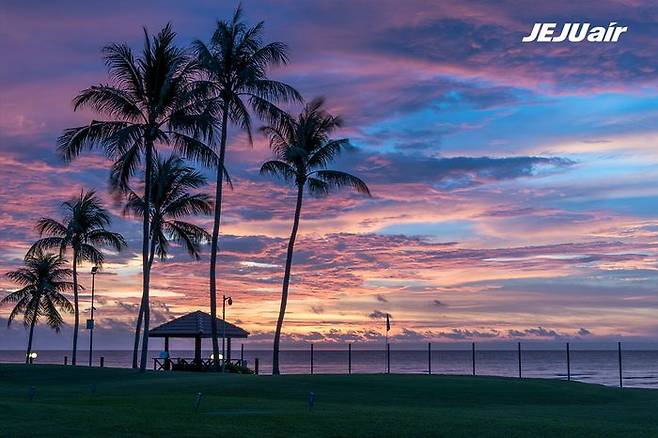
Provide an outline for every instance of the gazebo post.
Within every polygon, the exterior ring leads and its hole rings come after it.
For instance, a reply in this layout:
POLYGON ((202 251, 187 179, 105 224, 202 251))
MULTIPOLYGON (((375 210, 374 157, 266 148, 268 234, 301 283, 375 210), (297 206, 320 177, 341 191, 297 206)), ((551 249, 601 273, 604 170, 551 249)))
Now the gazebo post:
POLYGON ((170 369, 169 348, 169 336, 165 336, 164 339, 164 350, 166 354, 164 366, 164 370, 169 371, 170 369))
POLYGON ((226 357, 227 363, 230 363, 231 359, 231 339, 229 336, 226 340, 227 343, 226 348, 226 357))
POLYGON ((201 338, 199 335, 195 336, 195 362, 200 365, 201 361, 201 338))

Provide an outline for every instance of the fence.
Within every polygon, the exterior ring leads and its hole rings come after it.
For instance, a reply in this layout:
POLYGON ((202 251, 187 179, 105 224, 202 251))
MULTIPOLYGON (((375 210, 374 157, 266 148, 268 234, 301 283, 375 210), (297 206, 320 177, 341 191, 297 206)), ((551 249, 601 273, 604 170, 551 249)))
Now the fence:
MULTIPOLYGON (((532 377, 560 378, 568 381, 575 380, 597 381, 597 376, 593 376, 592 369, 604 374, 606 383, 612 385, 611 374, 615 375, 615 384, 623 388, 625 379, 636 379, 638 376, 624 376, 622 344, 618 341, 616 350, 572 350, 570 343, 565 344, 564 350, 524 350, 522 343, 517 341, 514 350, 480 350, 474 341, 470 346, 467 357, 464 350, 434 350, 431 342, 427 344, 424 360, 420 358, 418 350, 394 350, 389 342, 381 351, 371 350, 354 350, 351 343, 346 345, 344 350, 318 350, 312 343, 306 351, 287 351, 289 361, 281 360, 281 369, 282 373, 303 374, 318 374, 318 370, 325 373, 341 374, 364 373, 404 373, 494 375, 519 378, 532 377), (572 359, 574 352, 578 359, 578 370, 574 373, 572 359), (355 356, 362 356, 356 365, 355 356)), ((648 363, 658 360, 658 352, 651 351, 652 357, 634 359, 648 363)), ((259 359, 262 372, 265 364, 256 354, 264 353, 266 359, 269 352, 254 352, 250 360, 259 359)), ((644 353, 634 350, 623 353, 631 356, 644 353)), ((244 349, 241 349, 241 359, 245 358, 244 349)), ((654 377, 658 384, 658 369, 654 377)), ((637 368, 641 372, 641 364, 637 368)))

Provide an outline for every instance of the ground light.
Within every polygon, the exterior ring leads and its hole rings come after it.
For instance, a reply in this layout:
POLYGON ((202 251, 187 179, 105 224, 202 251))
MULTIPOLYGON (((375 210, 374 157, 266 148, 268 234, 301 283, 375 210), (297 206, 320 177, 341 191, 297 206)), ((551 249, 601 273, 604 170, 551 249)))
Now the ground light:
POLYGON ((35 352, 29 352, 27 356, 29 360, 30 363, 34 363, 33 362, 38 356, 39 355, 35 352))

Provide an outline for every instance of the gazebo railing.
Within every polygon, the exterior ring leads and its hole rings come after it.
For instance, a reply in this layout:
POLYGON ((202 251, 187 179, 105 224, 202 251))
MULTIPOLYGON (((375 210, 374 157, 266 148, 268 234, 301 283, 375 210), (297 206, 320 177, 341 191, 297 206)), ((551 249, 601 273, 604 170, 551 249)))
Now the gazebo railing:
MULTIPOLYGON (((154 371, 208 371, 213 369, 218 366, 221 367, 223 360, 188 358, 153 358, 154 362, 154 371)), ((231 359, 226 362, 232 364, 247 367, 247 361, 239 359, 231 359)))

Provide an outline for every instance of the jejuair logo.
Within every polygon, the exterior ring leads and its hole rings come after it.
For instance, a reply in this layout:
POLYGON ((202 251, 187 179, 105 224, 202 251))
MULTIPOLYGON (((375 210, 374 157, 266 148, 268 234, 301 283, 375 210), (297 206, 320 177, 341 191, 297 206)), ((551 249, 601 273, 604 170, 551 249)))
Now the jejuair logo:
POLYGON ((523 37, 522 42, 526 43, 531 42, 561 42, 565 41, 576 42, 580 42, 584 41, 597 43, 604 42, 617 42, 622 34, 628 30, 628 27, 617 26, 617 22, 612 22, 606 27, 597 26, 595 27, 590 27, 590 23, 566 23, 562 26, 562 30, 559 34, 555 31, 559 23, 535 23, 531 33, 527 36, 523 37))

